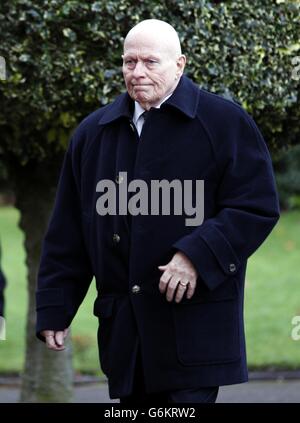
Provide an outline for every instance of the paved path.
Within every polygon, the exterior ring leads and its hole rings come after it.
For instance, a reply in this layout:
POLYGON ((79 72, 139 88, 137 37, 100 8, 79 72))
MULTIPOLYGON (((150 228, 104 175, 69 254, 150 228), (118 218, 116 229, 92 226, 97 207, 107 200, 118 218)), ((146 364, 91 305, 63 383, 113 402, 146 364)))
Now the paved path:
MULTIPOLYGON (((300 380, 277 380, 273 381, 252 381, 242 384, 229 386, 220 388, 219 394, 217 402, 222 403, 300 403, 300 380)), ((74 402, 79 403, 105 403, 120 402, 117 400, 110 400, 106 383, 101 383, 97 384, 90 384, 83 386, 75 386, 74 402)), ((19 393, 19 387, 14 387, 0 385, 0 403, 14 403, 18 401, 19 393)))

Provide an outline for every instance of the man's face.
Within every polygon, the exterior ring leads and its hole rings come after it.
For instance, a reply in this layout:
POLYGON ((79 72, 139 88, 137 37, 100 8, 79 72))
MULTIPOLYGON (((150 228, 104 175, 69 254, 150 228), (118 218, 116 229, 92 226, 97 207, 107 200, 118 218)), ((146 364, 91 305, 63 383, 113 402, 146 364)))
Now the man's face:
POLYGON ((166 96, 174 90, 178 82, 176 75, 180 75, 180 64, 176 55, 170 47, 170 50, 165 42, 161 43, 155 38, 155 33, 152 38, 145 35, 135 36, 126 41, 124 45, 123 66, 123 73, 127 90, 131 97, 147 109, 158 104, 166 96))

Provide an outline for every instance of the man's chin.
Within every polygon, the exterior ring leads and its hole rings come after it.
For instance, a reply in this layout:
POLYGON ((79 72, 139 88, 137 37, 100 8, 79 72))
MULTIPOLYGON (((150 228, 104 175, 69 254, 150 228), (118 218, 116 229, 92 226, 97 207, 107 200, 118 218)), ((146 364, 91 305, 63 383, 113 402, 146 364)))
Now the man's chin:
POLYGON ((135 100, 140 103, 149 103, 147 102, 151 101, 150 97, 141 92, 137 93, 134 93, 133 96, 134 100, 135 100))
POLYGON ((129 93, 131 97, 131 98, 136 101, 142 105, 150 104, 154 104, 157 99, 155 99, 148 94, 144 91, 141 90, 137 91, 133 90, 129 93))

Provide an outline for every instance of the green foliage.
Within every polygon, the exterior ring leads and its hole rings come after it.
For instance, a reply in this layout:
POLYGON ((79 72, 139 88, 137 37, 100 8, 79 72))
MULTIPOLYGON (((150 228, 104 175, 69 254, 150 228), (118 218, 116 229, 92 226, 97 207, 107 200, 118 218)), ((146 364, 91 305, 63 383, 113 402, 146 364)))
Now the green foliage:
POLYGON ((184 52, 188 58, 186 72, 203 87, 239 101, 256 119, 271 148, 279 145, 299 142, 299 82, 291 78, 293 57, 300 55, 299 35, 300 31, 299 15, 300 5, 299 1, 269 0, 257 0, 214 2, 203 0, 152 0, 136 1, 130 0, 110 1, 106 0, 85 2, 76 0, 2 0, 0 7, 0 55, 6 58, 8 79, 0 82, 0 161, 1 177, 5 176, 4 163, 17 159, 22 165, 31 160, 49 160, 52 156, 65 149, 71 132, 78 122, 91 111, 110 101, 124 89, 121 67, 122 44, 127 31, 138 21, 149 18, 158 18, 170 22, 177 30, 181 38, 184 52))
POLYGON ((285 151, 279 153, 274 161, 274 165, 277 185, 280 198, 281 206, 284 209, 300 209, 300 145, 297 145, 285 151))

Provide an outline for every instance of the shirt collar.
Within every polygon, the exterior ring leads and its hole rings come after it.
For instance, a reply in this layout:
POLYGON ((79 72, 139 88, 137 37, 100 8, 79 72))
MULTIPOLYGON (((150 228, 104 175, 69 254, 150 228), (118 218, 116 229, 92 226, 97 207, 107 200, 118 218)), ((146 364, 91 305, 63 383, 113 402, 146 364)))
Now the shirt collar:
MULTIPOLYGON (((133 117, 133 121, 135 125, 140 117, 145 111, 140 104, 136 101, 134 102, 135 104, 133 117)), ((173 93, 173 92, 171 93, 165 97, 164 98, 155 108, 160 108, 160 107, 173 93)))
MULTIPOLYGON (((178 84, 174 91, 169 98, 163 100, 163 104, 162 107, 174 107, 187 116, 193 119, 196 115, 199 101, 200 92, 199 87, 189 78, 186 75, 182 75, 178 84)), ((99 123, 101 125, 107 124, 116 120, 122 117, 132 118, 135 107, 134 102, 126 91, 117 97, 114 101, 103 108, 99 123)))

